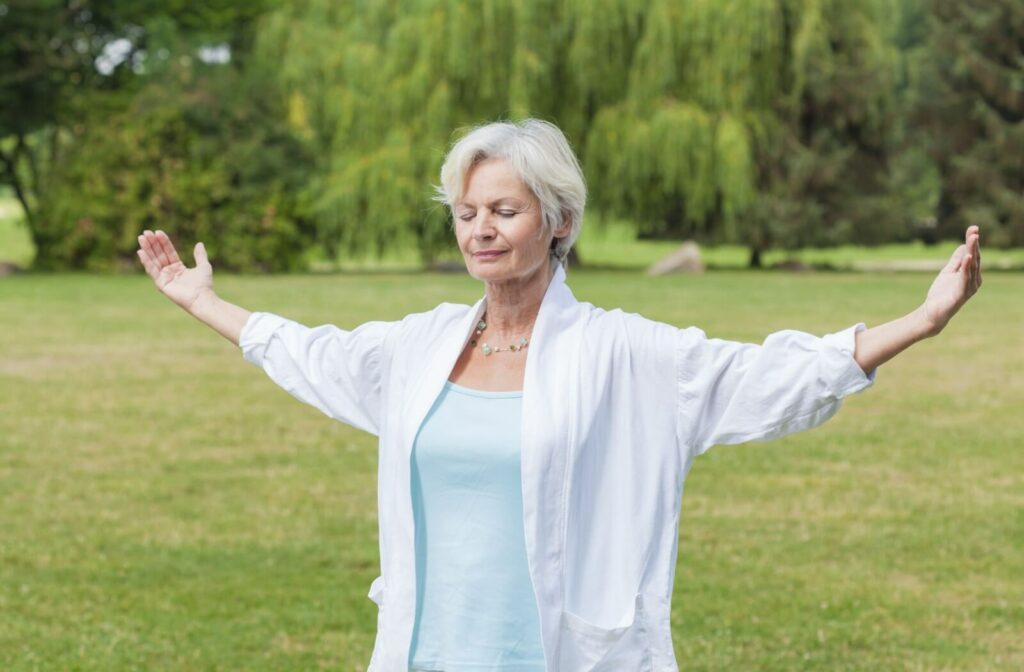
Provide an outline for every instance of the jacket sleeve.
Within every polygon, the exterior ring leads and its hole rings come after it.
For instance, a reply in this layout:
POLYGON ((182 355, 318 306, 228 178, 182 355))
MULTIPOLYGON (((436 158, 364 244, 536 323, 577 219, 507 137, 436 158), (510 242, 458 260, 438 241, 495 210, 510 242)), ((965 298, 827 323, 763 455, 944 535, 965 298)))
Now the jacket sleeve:
POLYGON ((329 417, 376 435, 380 427, 385 340, 394 322, 368 322, 351 331, 346 331, 332 325, 309 327, 272 313, 253 312, 241 331, 239 345, 246 360, 264 370, 273 381, 297 399, 318 409, 329 417))
POLYGON ((855 334, 866 328, 862 322, 843 331, 819 337, 799 331, 785 330, 770 335, 761 346, 708 338, 697 327, 680 330, 677 343, 676 362, 679 407, 677 436, 692 457, 717 444, 736 444, 754 440, 775 438, 814 427, 826 421, 839 410, 843 397, 862 390, 874 383, 876 371, 865 374, 854 359, 855 334))

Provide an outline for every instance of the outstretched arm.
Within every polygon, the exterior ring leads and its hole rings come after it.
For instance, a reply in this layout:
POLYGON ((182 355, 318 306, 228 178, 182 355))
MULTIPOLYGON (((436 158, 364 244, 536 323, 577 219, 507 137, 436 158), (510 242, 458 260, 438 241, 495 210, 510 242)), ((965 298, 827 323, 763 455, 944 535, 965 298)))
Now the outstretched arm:
POLYGON ((153 280, 157 288, 176 304, 197 319, 213 329, 237 346, 241 332, 251 313, 247 310, 223 300, 213 290, 211 265, 202 242, 197 243, 194 249, 196 266, 190 269, 184 265, 166 233, 160 230, 154 232, 147 230, 138 237, 140 248, 137 253, 147 273, 153 280))
POLYGON ((966 232, 964 244, 958 247, 934 281, 923 304, 907 315, 874 328, 864 330, 856 334, 855 360, 866 373, 872 371, 918 341, 939 334, 954 315, 978 289, 982 285, 978 226, 970 226, 966 232))
POLYGON ((166 233, 147 231, 139 236, 138 256, 159 290, 184 310, 241 348, 245 359, 263 369, 271 379, 297 399, 317 408, 330 417, 375 434, 379 433, 382 399, 382 345, 393 323, 369 322, 349 332, 329 324, 311 328, 273 313, 249 311, 219 298, 212 289, 212 270, 203 243, 196 243, 194 250, 196 267, 186 268, 166 233))

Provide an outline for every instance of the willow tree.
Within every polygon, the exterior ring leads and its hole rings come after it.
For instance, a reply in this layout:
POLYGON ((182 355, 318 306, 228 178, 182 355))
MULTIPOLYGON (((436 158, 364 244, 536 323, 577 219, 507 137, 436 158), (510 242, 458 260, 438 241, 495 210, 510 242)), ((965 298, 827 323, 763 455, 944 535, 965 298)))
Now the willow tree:
POLYGON ((868 197, 883 188, 895 51, 883 27, 894 11, 884 0, 533 0, 415 0, 355 3, 303 0, 273 13, 261 30, 260 53, 278 66, 294 126, 319 148, 322 165, 306 194, 328 251, 417 244, 427 258, 447 242, 447 214, 430 202, 430 188, 454 129, 492 119, 540 116, 560 125, 583 159, 591 194, 591 214, 634 221, 640 235, 744 242, 757 251, 768 246, 839 241, 859 230, 860 219, 875 222, 878 214, 857 209, 855 195, 868 197))
POLYGON ((332 257, 340 248, 352 251, 417 245, 427 259, 449 244, 446 213, 429 199, 443 155, 456 127, 480 120, 531 113, 551 116, 559 97, 550 83, 559 26, 555 3, 479 2, 336 3, 329 0, 305 0, 271 15, 261 32, 260 51, 268 61, 276 63, 287 95, 292 124, 316 146, 320 163, 317 177, 310 185, 306 196, 318 222, 320 241, 332 257))

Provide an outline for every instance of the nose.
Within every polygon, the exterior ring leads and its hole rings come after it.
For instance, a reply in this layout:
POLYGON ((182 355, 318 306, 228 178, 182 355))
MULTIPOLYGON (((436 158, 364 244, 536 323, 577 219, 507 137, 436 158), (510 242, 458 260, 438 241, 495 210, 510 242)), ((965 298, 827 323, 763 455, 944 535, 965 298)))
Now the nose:
POLYGON ((472 233, 473 238, 477 240, 488 240, 494 237, 496 231, 493 221, 494 214, 487 209, 481 208, 474 219, 472 233))

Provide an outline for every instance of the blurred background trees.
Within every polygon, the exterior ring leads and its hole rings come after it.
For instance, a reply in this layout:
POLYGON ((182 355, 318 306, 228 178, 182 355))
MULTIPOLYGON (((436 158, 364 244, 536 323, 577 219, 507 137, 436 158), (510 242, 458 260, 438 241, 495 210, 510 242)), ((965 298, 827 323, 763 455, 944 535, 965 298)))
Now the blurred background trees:
POLYGON ((426 262, 451 246, 447 212, 429 199, 445 151, 459 129, 495 119, 539 116, 560 125, 582 158, 590 188, 589 225, 612 219, 629 221, 639 236, 744 244, 756 266, 764 249, 957 237, 969 222, 983 225, 989 244, 1020 245, 1024 239, 1022 147, 1024 8, 1008 0, 416 0, 372 2, 218 0, 201 4, 174 1, 0 0, 0 180, 13 186, 26 213, 40 268, 133 268, 136 233, 157 226, 190 241, 203 238, 224 267, 239 270, 301 269, 304 251, 317 244, 331 259, 340 253, 415 247, 426 262))
POLYGON ((936 213, 941 235, 954 236, 969 224, 981 225, 990 243, 999 246, 1024 246, 1024 67, 1024 4, 1010 0, 979 1, 929 0, 931 28, 927 36, 929 58, 922 79, 916 119, 921 125, 923 139, 942 177, 942 198, 936 213))
POLYGON ((302 250, 312 237, 312 224, 299 213, 298 196, 308 177, 309 149, 287 125, 283 102, 264 87, 274 79, 251 54, 259 17, 271 8, 271 3, 229 0, 202 3, 141 1, 22 0, 0 4, 0 169, 21 203, 36 250, 35 267, 42 269, 71 268, 104 269, 135 268, 136 235, 144 228, 166 228, 188 240, 207 239, 225 268, 280 270, 298 268, 302 250))

